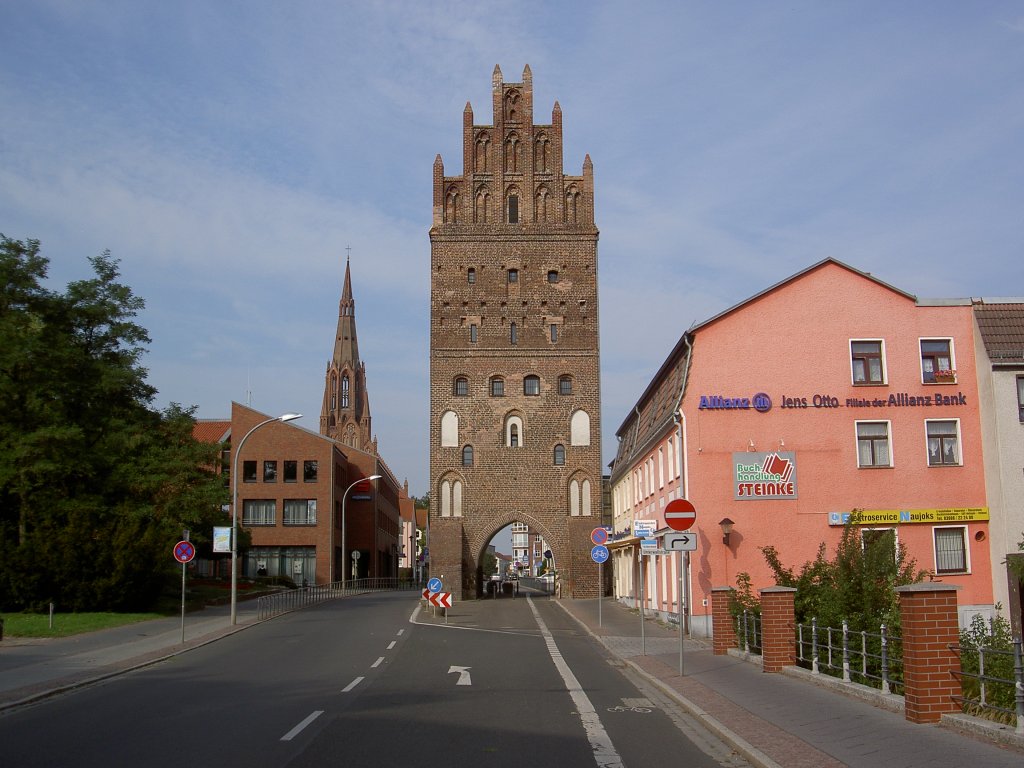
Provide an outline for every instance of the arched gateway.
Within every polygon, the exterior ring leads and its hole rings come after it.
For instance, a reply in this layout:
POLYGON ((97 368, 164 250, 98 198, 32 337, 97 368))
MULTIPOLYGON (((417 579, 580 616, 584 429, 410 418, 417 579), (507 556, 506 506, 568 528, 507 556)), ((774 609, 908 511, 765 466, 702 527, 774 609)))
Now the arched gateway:
POLYGON ((504 83, 500 69, 495 67, 492 83, 493 125, 475 125, 469 103, 463 114, 463 176, 446 177, 440 154, 434 163, 431 241, 431 380, 430 473, 431 480, 430 575, 441 577, 458 599, 473 598, 479 593, 478 565, 492 534, 510 522, 525 522, 544 536, 556 559, 565 596, 597 597, 597 567, 590 557, 590 531, 600 523, 601 481, 597 266, 597 233, 593 213, 593 168, 587 155, 580 176, 566 176, 562 169, 562 114, 556 101, 550 125, 533 125, 532 74, 526 66, 521 83, 504 83))

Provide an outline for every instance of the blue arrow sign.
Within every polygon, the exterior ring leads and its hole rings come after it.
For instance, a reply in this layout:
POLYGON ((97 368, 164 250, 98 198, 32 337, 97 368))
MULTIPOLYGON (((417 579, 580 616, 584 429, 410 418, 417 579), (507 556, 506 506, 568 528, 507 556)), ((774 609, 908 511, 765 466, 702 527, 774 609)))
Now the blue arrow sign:
POLYGON ((429 591, 433 593, 439 593, 442 589, 442 582, 440 578, 434 577, 429 580, 427 587, 429 591))
POLYGON ((609 557, 609 551, 607 547, 602 545, 597 545, 592 548, 591 556, 594 561, 600 564, 606 562, 609 557))

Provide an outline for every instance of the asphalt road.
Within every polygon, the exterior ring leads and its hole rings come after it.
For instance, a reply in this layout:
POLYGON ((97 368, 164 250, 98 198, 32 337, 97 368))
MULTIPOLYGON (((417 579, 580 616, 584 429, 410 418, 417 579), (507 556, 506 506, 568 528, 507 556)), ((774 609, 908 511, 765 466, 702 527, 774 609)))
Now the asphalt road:
POLYGON ((457 606, 458 620, 446 624, 443 614, 418 610, 419 600, 409 593, 384 593, 330 602, 277 618, 156 665, 0 716, 0 764, 7 766, 180 766, 184 764, 275 766, 500 766, 548 765, 577 766, 741 766, 742 762, 642 682, 628 678, 623 668, 554 603, 544 597, 528 598, 470 601, 457 606))

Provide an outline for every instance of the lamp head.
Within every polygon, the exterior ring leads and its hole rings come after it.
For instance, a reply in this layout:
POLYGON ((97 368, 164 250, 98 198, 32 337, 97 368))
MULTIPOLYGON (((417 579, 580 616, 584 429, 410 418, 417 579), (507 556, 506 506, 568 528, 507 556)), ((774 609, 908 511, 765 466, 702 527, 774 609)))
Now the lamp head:
POLYGON ((727 546, 729 546, 730 539, 730 535, 733 529, 734 523, 730 518, 726 517, 721 520, 719 524, 723 533, 723 543, 727 546))
POLYGON ((286 413, 280 416, 276 419, 281 422, 286 422, 302 418, 302 414, 296 413, 286 413))

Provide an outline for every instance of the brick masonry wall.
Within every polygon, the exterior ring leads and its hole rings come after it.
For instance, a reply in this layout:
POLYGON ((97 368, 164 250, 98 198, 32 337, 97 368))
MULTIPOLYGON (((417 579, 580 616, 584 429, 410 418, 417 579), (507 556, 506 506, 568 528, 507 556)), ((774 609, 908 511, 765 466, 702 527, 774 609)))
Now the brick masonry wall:
POLYGON ((795 665, 795 614, 794 605, 796 588, 776 586, 760 590, 762 611, 762 649, 763 671, 767 673, 779 672, 783 667, 795 665))
POLYGON ((734 622, 729 610, 730 602, 735 589, 728 587, 717 587, 712 589, 712 617, 713 651, 714 655, 727 655, 728 649, 737 647, 736 631, 734 622))
POLYGON ((522 83, 504 83, 495 70, 492 126, 474 125, 469 108, 463 116, 464 176, 446 177, 439 157, 434 166, 434 225, 431 229, 430 401, 431 575, 442 575, 459 600, 480 594, 479 562, 492 536, 511 522, 523 522, 542 535, 552 550, 566 596, 597 597, 597 567, 590 557, 590 531, 600 523, 601 474, 597 251, 598 231, 593 224, 592 183, 586 178, 564 177, 561 167, 561 116, 557 109, 550 126, 535 126, 532 121, 532 77, 527 69, 522 83), (441 487, 444 481, 462 482, 462 518, 441 519, 441 487), (570 516, 569 484, 586 479, 590 484, 590 507, 579 517, 570 516), (569 421, 579 408, 590 418, 590 445, 572 446, 569 421), (459 415, 458 446, 441 448, 440 419, 447 410, 459 415), (505 446, 504 425, 510 415, 518 416, 524 425, 519 447, 505 446), (519 222, 507 223, 507 194, 519 197, 519 222), (527 374, 540 377, 540 395, 524 395, 523 380, 527 374), (505 396, 491 397, 490 380, 498 375, 504 379, 505 396), (454 395, 455 378, 467 378, 468 395, 454 395), (572 394, 559 395, 559 377, 571 377, 572 394), (557 467, 553 460, 555 445, 565 446, 565 464, 557 467), (473 448, 473 466, 462 466, 462 451, 467 444, 473 448), (573 198, 576 217, 567 221, 566 194, 573 198), (519 148, 513 164, 507 143, 514 138, 519 148), (487 190, 487 204, 475 202, 478 190, 487 190), (481 134, 488 138, 486 151, 477 147, 481 134), (470 325, 477 326, 477 341, 470 340, 470 325), (509 270, 517 270, 518 281, 509 280, 509 270), (516 341, 511 338, 511 324, 516 323, 516 341))
POLYGON ((905 715, 907 720, 920 723, 932 723, 940 721, 942 712, 960 712, 960 706, 954 697, 961 694, 961 687, 958 677, 960 670, 960 658, 955 649, 959 643, 959 630, 956 585, 925 583, 896 588, 899 595, 903 643, 903 659, 905 694, 905 715))

